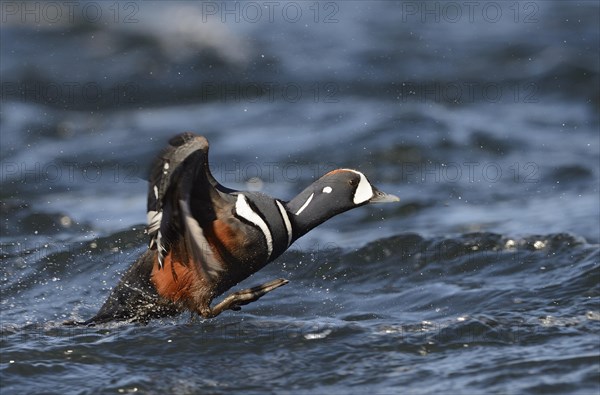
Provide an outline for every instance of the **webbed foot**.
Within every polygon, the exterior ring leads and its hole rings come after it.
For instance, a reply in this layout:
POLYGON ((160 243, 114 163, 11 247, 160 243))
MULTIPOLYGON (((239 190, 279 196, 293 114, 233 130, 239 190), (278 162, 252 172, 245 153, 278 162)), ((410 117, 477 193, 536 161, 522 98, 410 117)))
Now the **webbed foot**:
POLYGON ((285 279, 277 279, 261 285, 235 292, 227 296, 227 297, 212 308, 200 311, 200 315, 206 318, 211 318, 215 317, 226 310, 230 310, 239 311, 242 306, 258 300, 267 293, 290 282, 285 279))

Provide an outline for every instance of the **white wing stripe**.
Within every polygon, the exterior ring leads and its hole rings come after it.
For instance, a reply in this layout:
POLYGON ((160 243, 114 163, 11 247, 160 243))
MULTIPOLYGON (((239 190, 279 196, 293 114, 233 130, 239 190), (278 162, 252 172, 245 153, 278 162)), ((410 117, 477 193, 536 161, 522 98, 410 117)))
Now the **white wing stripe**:
POLYGON ((162 219, 162 212, 152 211, 152 210, 147 212, 147 226, 148 224, 147 231, 148 233, 152 233, 160 228, 160 223, 162 219))
POLYGON ((202 229, 196 220, 192 215, 187 201, 181 200, 179 202, 185 222, 186 234, 189 241, 191 243, 192 255, 194 259, 204 274, 207 280, 214 281, 217 277, 222 268, 220 263, 217 259, 208 241, 205 237, 202 229))

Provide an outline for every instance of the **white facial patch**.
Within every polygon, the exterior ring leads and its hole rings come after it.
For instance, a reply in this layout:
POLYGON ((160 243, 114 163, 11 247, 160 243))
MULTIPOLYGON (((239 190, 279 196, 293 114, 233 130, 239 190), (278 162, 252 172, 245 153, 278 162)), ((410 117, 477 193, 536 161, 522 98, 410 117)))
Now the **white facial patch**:
POLYGON ((332 192, 332 188, 328 186, 327 186, 325 187, 324 187, 322 191, 323 193, 327 193, 328 194, 332 192))
POLYGON ((353 201, 356 205, 366 202, 374 196, 373 188, 364 175, 360 172, 350 169, 346 169, 360 176, 360 180, 356 190, 354 194, 353 201))
POLYGON ((248 202, 246 198, 243 194, 238 194, 236 203, 235 208, 237 215, 245 219, 251 223, 255 225, 261 230, 265 237, 267 245, 268 253, 268 259, 271 255, 273 250, 273 241, 271 233, 266 223, 261 216, 256 213, 251 207, 248 202))
POLYGON ((296 215, 298 215, 308 206, 312 199, 314 195, 314 193, 312 193, 307 200, 300 208, 295 214, 296 215))

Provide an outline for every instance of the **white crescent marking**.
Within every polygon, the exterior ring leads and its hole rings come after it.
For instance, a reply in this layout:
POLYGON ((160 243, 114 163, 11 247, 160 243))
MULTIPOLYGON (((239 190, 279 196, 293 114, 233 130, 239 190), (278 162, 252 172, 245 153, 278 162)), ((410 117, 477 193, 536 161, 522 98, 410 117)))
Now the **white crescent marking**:
POLYGON ((282 204, 277 200, 275 200, 276 204, 277 205, 284 222, 286 229, 288 237, 288 241, 287 245, 288 247, 291 243, 293 237, 293 233, 290 221, 286 211, 282 204))
POLYGON ((259 227, 265 237, 267 245, 268 253, 267 260, 271 256, 273 249, 273 242, 271 233, 267 225, 263 219, 252 209, 248 203, 247 198, 242 194, 238 194, 238 196, 235 207, 236 213, 241 217, 259 227))

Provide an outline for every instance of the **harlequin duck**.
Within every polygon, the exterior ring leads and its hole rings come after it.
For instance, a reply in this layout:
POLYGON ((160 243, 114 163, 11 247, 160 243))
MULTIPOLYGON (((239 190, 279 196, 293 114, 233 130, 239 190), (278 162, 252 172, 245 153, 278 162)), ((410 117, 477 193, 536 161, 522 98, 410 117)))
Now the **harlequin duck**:
POLYGON ((208 141, 203 137, 187 132, 170 139, 168 146, 155 161, 151 175, 148 195, 147 232, 150 238, 149 248, 129 269, 96 315, 87 321, 76 323, 87 325, 119 320, 147 323, 150 319, 171 316, 186 310, 194 312, 205 318, 215 317, 225 310, 239 310, 241 306, 257 300, 269 292, 288 283, 286 279, 277 279, 255 287, 232 293, 211 308, 212 300, 256 272, 283 253, 293 242, 321 223, 342 212, 373 202, 395 202, 400 198, 377 190, 360 171, 348 169, 338 169, 325 174, 288 203, 257 192, 243 192, 229 189, 219 184, 210 172, 208 162, 208 141))

